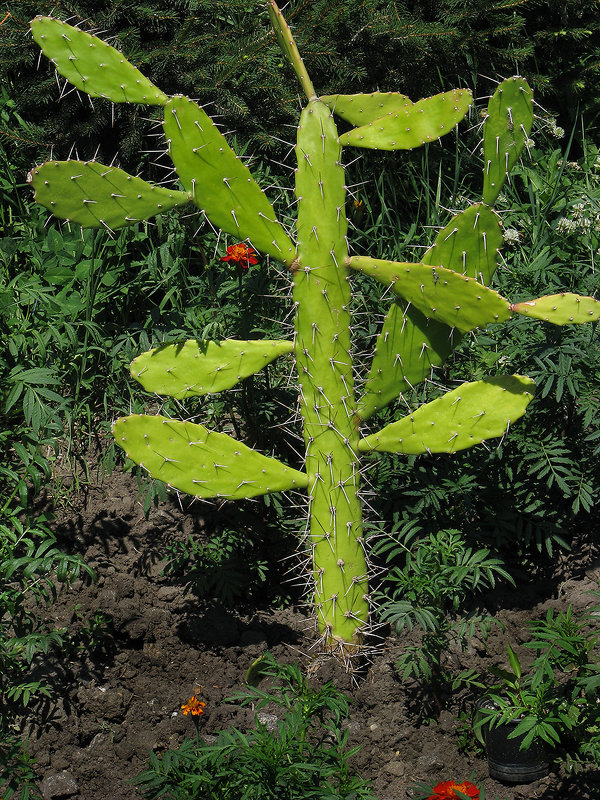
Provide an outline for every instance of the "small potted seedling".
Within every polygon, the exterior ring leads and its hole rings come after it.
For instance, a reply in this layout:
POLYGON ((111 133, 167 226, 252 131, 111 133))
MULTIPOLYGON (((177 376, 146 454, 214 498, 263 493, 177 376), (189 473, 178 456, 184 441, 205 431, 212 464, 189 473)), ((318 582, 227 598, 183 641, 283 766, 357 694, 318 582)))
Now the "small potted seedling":
POLYGON ((510 643, 507 648, 510 669, 494 667, 489 670, 499 679, 478 704, 474 722, 475 734, 486 748, 490 777, 509 783, 529 783, 547 774, 551 760, 563 762, 570 768, 579 765, 600 765, 600 701, 598 695, 600 684, 600 665, 590 659, 600 639, 590 626, 591 616, 577 621, 570 605, 566 612, 548 611, 545 620, 531 624, 533 637, 523 646, 536 650, 536 658, 529 669, 525 670, 510 643))

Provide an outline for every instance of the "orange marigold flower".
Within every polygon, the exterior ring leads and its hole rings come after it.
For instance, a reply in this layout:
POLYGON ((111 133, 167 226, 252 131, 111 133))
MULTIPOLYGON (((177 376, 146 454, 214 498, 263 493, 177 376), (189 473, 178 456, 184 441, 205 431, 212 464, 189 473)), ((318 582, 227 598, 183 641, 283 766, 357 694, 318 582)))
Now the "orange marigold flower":
POLYGON ((188 701, 187 703, 181 706, 182 711, 184 715, 190 714, 193 716, 197 716, 202 714, 206 705, 206 703, 198 699, 197 695, 193 695, 188 701))
POLYGON ((460 792, 465 795, 474 800, 479 800, 480 794, 479 789, 473 784, 468 781, 460 783, 451 780, 438 783, 433 789, 434 794, 429 796, 428 800, 457 800, 461 797, 456 792, 460 792))
POLYGON ((228 246, 226 250, 227 254, 226 256, 221 257, 221 261, 226 261, 236 263, 244 269, 248 269, 249 266, 257 264, 256 253, 251 247, 244 243, 240 243, 228 246))

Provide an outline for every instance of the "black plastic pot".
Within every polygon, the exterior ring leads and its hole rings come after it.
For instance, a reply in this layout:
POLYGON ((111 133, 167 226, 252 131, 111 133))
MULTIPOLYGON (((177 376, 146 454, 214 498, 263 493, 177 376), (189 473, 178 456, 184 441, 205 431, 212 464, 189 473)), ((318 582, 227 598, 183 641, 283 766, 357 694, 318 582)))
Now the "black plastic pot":
MULTIPOLYGON (((524 737, 508 738, 521 720, 517 719, 511 722, 491 727, 488 723, 481 726, 481 732, 487 755, 489 776, 501 782, 516 784, 525 784, 533 782, 547 775, 549 771, 548 747, 542 742, 535 742, 525 750, 518 749, 524 737)), ((490 701, 484 699, 478 705, 478 709, 491 708, 490 701)))

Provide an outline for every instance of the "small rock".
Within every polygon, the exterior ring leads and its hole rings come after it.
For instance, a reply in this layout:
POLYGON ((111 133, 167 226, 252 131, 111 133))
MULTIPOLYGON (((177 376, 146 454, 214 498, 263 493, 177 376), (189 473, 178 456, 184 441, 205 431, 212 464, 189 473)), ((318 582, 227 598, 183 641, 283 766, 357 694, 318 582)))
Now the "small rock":
POLYGON ((443 710, 440 714, 438 721, 438 729, 444 733, 448 733, 452 731, 454 726, 454 717, 449 711, 443 710))
MULTIPOLYGON (((113 584, 118 599, 131 598, 134 594, 134 589, 132 580, 130 576, 121 574, 114 579, 113 584)), ((108 573, 108 568, 106 572, 108 573)))
POLYGON ((420 756, 417 760, 417 768, 421 771, 428 773, 429 772, 434 772, 442 769, 445 767, 445 763, 439 755, 433 753, 420 756))
POLYGON ((404 775, 406 771, 406 767, 404 763, 398 760, 395 760, 390 762, 384 766, 384 770, 389 773, 395 776, 400 777, 404 775))
POLYGON ((589 568, 585 570, 586 577, 593 581, 600 582, 600 560, 596 560, 598 561, 593 562, 589 568))
POLYGON ((276 729, 278 719, 276 715, 262 712, 257 713, 257 719, 261 724, 266 726, 267 730, 272 731, 276 729))
MULTIPOLYGON (((95 718, 117 722, 121 722, 124 717, 131 698, 130 691, 101 686, 81 687, 76 694, 82 709, 95 718)), ((92 725, 95 719, 91 719, 92 725)))
POLYGON ((385 729, 381 727, 378 723, 374 722, 368 725, 371 736, 371 740, 376 742, 382 739, 386 734, 385 729))
POLYGON ((145 637, 148 631, 148 621, 140 616, 135 616, 123 622, 119 627, 120 632, 128 636, 132 642, 139 642, 145 637))
POLYGON ((42 782, 42 792, 44 800, 54 800, 54 798, 67 798, 79 793, 79 787, 75 779, 71 773, 67 771, 62 772, 46 776, 42 782))
POLYGON ((481 655, 485 655, 487 650, 486 643, 477 637, 474 637, 469 640, 467 648, 470 653, 481 655))
POLYGON ((357 721, 344 720, 341 725, 342 730, 348 729, 352 733, 359 733, 361 729, 361 723, 357 721))
POLYGON ((163 586, 158 589, 156 595, 157 599, 164 602, 172 602, 179 596, 181 591, 178 587, 174 586, 163 586))
POLYGON ((117 601, 116 592, 112 588, 107 588, 101 590, 98 594, 97 600, 99 608, 108 613, 113 613, 115 609, 117 601))
POLYGON ((410 738, 412 734, 414 729, 411 725, 400 725, 395 731, 395 739, 397 742, 406 740, 410 738))
POLYGON ((130 740, 124 737, 120 742, 115 745, 114 750, 115 754, 123 761, 129 761, 134 757, 135 750, 134 746, 130 740))

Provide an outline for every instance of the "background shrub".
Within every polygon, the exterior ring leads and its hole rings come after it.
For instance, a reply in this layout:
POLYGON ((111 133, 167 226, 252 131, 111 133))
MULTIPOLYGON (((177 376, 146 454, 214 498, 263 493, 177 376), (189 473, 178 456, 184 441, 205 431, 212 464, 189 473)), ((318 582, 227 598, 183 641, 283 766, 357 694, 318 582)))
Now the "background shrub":
MULTIPOLYGON (((50 14, 105 33, 151 79, 170 93, 184 93, 211 105, 211 115, 220 114, 227 130, 233 129, 256 152, 279 161, 286 150, 278 139, 286 139, 285 124, 297 125, 297 89, 275 41, 262 0, 150 0, 144 3, 80 0, 73 1, 21 0, 6 3, 0 34, 0 76, 30 129, 18 133, 3 125, 0 136, 21 151, 24 166, 31 164, 32 156, 54 147, 56 157, 65 158, 74 144, 82 158, 90 158, 101 141, 100 157, 109 160, 118 152, 124 169, 136 172, 139 149, 156 150, 147 123, 138 110, 94 99, 94 108, 69 87, 60 101, 54 71, 46 61, 39 65, 39 51, 28 35, 28 21, 37 14, 50 14)), ((385 0, 290 0, 285 13, 314 82, 319 92, 400 91, 414 99, 464 84, 482 96, 491 93, 494 81, 517 72, 527 76, 539 101, 569 124, 581 108, 597 116, 600 93, 600 21, 595 0, 419 0, 389 3, 385 0)))

